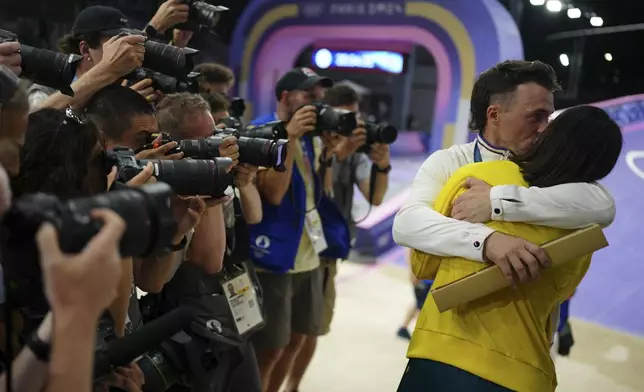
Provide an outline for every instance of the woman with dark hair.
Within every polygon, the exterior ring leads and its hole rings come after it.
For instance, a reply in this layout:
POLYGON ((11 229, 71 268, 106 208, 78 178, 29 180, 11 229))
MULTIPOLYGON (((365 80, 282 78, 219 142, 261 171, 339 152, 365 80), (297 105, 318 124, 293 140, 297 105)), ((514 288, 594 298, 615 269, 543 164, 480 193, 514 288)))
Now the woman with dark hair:
MULTIPOLYGON (((583 278, 590 265, 591 254, 542 271, 540 277, 532 282, 505 289, 442 313, 438 309, 432 297, 428 297, 420 314, 408 353, 410 360, 400 385, 399 392, 432 391, 554 391, 557 381, 549 349, 558 320, 558 309, 561 303, 570 297, 583 278)), ((450 217, 453 202, 464 190, 468 178, 475 178, 493 185, 515 185, 527 187, 548 187, 562 184, 597 181, 607 176, 613 169, 620 155, 623 142, 620 127, 602 110, 588 105, 566 110, 548 125, 528 152, 505 161, 476 163, 465 166, 454 173, 443 188, 433 207, 437 212, 450 217)), ((456 257, 439 257, 414 250, 412 266, 419 279, 434 279, 434 287, 440 287, 486 268, 485 264, 456 257)), ((542 244, 568 234, 570 230, 514 222, 490 221, 486 225, 501 233, 517 236, 536 244, 542 244)))
POLYGON ((92 123, 80 124, 66 117, 64 111, 53 109, 43 109, 30 115, 24 145, 21 152, 21 173, 14 179, 13 190, 17 197, 25 194, 39 192, 54 194, 62 199, 82 197, 98 194, 107 190, 107 179, 103 162, 103 144, 100 133, 92 123))

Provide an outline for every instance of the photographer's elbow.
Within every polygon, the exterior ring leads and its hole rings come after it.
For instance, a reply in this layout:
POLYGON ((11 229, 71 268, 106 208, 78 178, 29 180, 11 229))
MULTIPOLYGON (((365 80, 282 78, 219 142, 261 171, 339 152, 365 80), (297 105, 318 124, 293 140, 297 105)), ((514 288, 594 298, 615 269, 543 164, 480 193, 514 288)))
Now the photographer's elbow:
POLYGON ((221 257, 217 258, 218 257, 211 257, 208 261, 203 267, 203 272, 209 275, 213 275, 218 273, 222 270, 223 266, 223 253, 222 251, 221 257))
POLYGON ((245 217, 246 223, 250 225, 255 225, 261 223, 263 217, 261 213, 257 214, 256 214, 245 217))

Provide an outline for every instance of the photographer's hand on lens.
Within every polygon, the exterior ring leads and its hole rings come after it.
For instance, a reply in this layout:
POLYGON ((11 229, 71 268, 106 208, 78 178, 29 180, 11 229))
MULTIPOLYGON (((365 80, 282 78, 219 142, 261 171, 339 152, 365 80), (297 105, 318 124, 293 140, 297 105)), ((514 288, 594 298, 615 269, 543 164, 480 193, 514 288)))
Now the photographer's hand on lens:
POLYGON ((258 167, 245 163, 241 163, 235 167, 235 175, 234 180, 235 186, 241 189, 245 187, 254 183, 258 169, 258 167))
POLYGON ((317 121, 317 114, 315 106, 309 105, 301 108, 296 111, 291 119, 286 126, 287 133, 291 139, 298 139, 306 133, 314 131, 317 121))
POLYGON ((358 128, 354 129, 350 137, 343 137, 338 145, 335 150, 335 154, 338 159, 343 160, 349 156, 357 151, 366 141, 366 130, 364 127, 364 122, 359 120, 358 124, 358 128))
POLYGON ((20 47, 21 47, 19 42, 7 42, 3 43, 0 43, 0 64, 5 65, 18 75, 22 72, 21 65, 22 59, 20 53, 20 47))
POLYGON ((141 67, 143 62, 145 50, 144 46, 146 38, 139 35, 132 35, 122 36, 116 35, 103 44, 103 55, 102 59, 97 66, 105 67, 105 71, 110 73, 116 79, 122 78, 137 68, 141 67))
POLYGON ((149 23, 158 33, 163 34, 166 30, 175 25, 187 22, 190 10, 190 6, 178 0, 168 0, 160 5, 156 13, 149 23))
MULTIPOLYGON (((148 149, 142 150, 136 154, 136 158, 140 160, 143 159, 152 159, 175 160, 179 160, 184 158, 184 152, 175 153, 175 154, 166 155, 169 151, 177 147, 178 147, 178 142, 173 141, 152 149, 148 149)), ((162 135, 158 135, 153 143, 159 143, 162 139, 162 135)))
MULTIPOLYGON (((146 78, 129 87, 147 99, 147 101, 153 103, 160 99, 160 95, 158 93, 154 88, 153 84, 153 80, 150 78, 146 78)), ((127 81, 124 81, 124 86, 127 86, 127 81)))
POLYGON ((58 240, 58 234, 54 226, 49 223, 44 223, 37 233, 36 240, 39 251, 44 280, 44 291, 55 316, 67 313, 71 313, 85 317, 98 317, 117 295, 117 285, 121 277, 122 261, 119 251, 119 244, 126 227, 125 223, 117 214, 110 210, 96 209, 91 212, 92 217, 103 222, 101 230, 90 240, 81 253, 72 255, 62 253, 58 240))
POLYGON ((142 392, 142 388, 145 382, 144 379, 144 375, 140 368, 134 363, 127 367, 120 367, 118 368, 104 379, 98 382, 94 390, 96 392, 109 392, 111 387, 118 388, 124 391, 131 392, 142 392))
POLYGON ((152 163, 148 161, 148 163, 143 170, 130 180, 127 183, 127 185, 133 187, 137 187, 141 186, 145 184, 154 183, 156 182, 156 178, 153 176, 154 172, 154 167, 152 163))
POLYGON ((240 154, 239 153, 239 147, 237 143, 237 138, 233 136, 228 137, 224 138, 218 149, 221 158, 228 158, 232 159, 233 163, 227 170, 228 173, 236 166, 237 166, 240 154))
POLYGON ((178 223, 176 235, 174 239, 176 243, 180 242, 186 234, 196 227, 199 223, 203 214, 206 210, 206 203, 204 198, 200 197, 188 197, 174 196, 172 202, 172 209, 175 217, 178 223))
POLYGON ((389 145, 385 144, 373 144, 371 147, 370 159, 378 168, 383 169, 387 168, 390 164, 390 149, 389 145))

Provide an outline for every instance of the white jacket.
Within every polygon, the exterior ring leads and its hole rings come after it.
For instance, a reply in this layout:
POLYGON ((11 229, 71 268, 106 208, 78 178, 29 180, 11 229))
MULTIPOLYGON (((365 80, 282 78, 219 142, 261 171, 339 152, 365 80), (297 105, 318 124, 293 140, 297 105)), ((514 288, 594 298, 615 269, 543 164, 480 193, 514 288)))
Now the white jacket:
MULTIPOLYGON (((476 141, 434 152, 422 165, 413 181, 411 194, 395 217, 393 229, 393 238, 397 244, 439 256, 450 256, 461 257, 471 260, 483 261, 482 249, 485 239, 494 231, 483 224, 475 224, 446 217, 434 211, 431 207, 440 191, 452 174, 461 167, 474 162, 474 146, 478 142, 482 161, 500 160, 504 158, 504 150, 492 147, 480 135, 476 141)), ((527 188, 512 185, 494 186, 491 191, 492 220, 522 222, 567 229, 575 229, 594 223, 598 223, 605 227, 612 223, 616 212, 614 200, 607 189, 596 183, 573 183, 544 188, 533 187, 527 188)))

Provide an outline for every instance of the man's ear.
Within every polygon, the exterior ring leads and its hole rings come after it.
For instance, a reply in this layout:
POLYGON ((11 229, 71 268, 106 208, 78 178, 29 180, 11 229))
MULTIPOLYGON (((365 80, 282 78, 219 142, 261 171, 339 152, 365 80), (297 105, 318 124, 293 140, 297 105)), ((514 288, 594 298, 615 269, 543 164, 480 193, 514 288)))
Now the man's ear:
POLYGON ((499 117, 501 112, 501 107, 497 104, 491 104, 487 109, 486 116, 487 114, 487 123, 489 124, 493 124, 497 125, 500 121, 499 117))
POLYGON ((88 43, 85 41, 80 41, 79 46, 79 53, 85 58, 89 58, 90 54, 89 47, 88 43))

